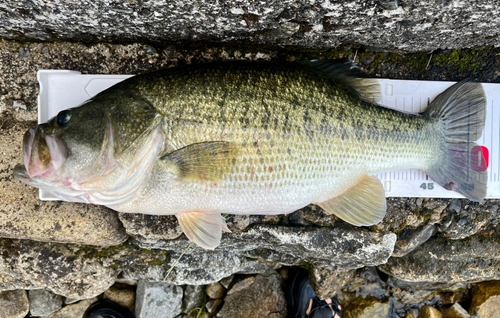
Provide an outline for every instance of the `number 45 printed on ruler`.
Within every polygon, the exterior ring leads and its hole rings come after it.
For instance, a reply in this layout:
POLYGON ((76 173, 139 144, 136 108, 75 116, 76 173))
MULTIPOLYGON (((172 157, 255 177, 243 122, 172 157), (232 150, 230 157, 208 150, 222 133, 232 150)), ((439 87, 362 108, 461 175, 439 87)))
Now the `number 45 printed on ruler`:
MULTIPOLYGON (((481 172, 486 171, 489 165, 489 151, 487 147, 483 146, 476 146, 471 149, 470 166, 472 170, 481 172)), ((427 190, 434 190, 434 183, 430 182, 431 183, 425 183, 425 182, 420 185, 420 189, 427 190)), ((470 185, 473 186, 473 184, 470 185)))

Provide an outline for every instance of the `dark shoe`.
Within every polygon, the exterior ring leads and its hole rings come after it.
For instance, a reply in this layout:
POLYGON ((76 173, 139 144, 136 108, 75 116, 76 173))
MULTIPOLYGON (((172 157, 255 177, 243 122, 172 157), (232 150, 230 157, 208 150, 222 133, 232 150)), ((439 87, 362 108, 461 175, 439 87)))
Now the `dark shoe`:
POLYGON ((117 303, 107 299, 103 299, 95 302, 88 308, 82 318, 135 318, 135 316, 131 313, 129 309, 118 304, 117 303))
POLYGON ((333 313, 329 306, 331 305, 333 309, 339 318, 342 318, 341 310, 338 309, 339 303, 337 297, 332 298, 332 303, 329 305, 326 301, 318 299, 312 288, 308 276, 308 271, 301 269, 291 275, 291 281, 285 293, 288 303, 289 317, 298 318, 333 318, 333 313), (306 314, 310 304, 311 298, 313 302, 310 313, 306 314))
POLYGON ((335 318, 342 318, 342 312, 339 308, 340 304, 336 295, 331 299, 333 303, 329 304, 324 300, 319 300, 317 297, 313 298, 313 302, 311 311, 307 317, 310 318, 330 318, 334 317, 332 312, 332 308, 335 314, 335 318))

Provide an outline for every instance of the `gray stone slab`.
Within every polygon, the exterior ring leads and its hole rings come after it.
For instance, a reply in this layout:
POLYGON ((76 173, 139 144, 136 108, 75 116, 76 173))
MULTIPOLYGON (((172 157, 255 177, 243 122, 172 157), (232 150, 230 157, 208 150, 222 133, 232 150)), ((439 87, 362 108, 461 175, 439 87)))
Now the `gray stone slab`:
POLYGON ((287 307, 282 287, 282 279, 280 275, 275 272, 268 276, 258 275, 255 278, 255 282, 250 286, 237 292, 231 294, 225 297, 224 303, 217 316, 221 318, 237 318, 260 317, 269 317, 284 318, 287 314, 287 307))
POLYGON ((139 281, 136 292, 136 299, 135 316, 138 318, 174 318, 179 315, 181 311, 183 292, 182 287, 163 282, 153 282, 139 281))
POLYGON ((63 302, 63 297, 55 294, 49 290, 41 289, 36 289, 32 290, 29 290, 28 294, 29 298, 30 306, 30 314, 33 316, 47 316, 61 309, 63 302))
POLYGON ((188 312, 197 307, 202 307, 205 296, 204 292, 205 286, 201 285, 187 285, 184 290, 183 297, 183 304, 184 312, 188 312))
MULTIPOLYGON (((305 1, 300 2, 272 0, 261 2, 246 0, 230 3, 204 0, 184 1, 111 2, 104 0, 93 1, 91 6, 83 6, 76 2, 57 2, 13 0, 0 3, 0 36, 12 39, 29 39, 46 40, 55 38, 91 41, 125 40, 132 41, 199 41, 244 42, 259 45, 289 45, 305 47, 325 48, 356 44, 377 49, 413 51, 432 51, 437 49, 464 48, 487 45, 499 45, 500 39, 496 34, 500 26, 498 6, 487 0, 468 2, 456 0, 433 2, 423 0, 393 1, 338 1, 323 0, 311 2, 305 1)), ((28 52, 20 51, 18 56, 26 56, 28 52)))

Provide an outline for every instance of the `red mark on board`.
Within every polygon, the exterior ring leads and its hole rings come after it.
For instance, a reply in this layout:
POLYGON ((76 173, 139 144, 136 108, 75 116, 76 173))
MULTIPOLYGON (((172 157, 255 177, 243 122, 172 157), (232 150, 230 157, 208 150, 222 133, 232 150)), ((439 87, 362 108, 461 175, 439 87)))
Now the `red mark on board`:
POLYGON ((449 182, 447 183, 446 183, 443 187, 448 190, 453 190, 455 186, 453 182, 449 182))
POLYGON ((269 172, 273 172, 273 167, 269 167, 269 172))
POLYGON ((489 151, 487 147, 481 146, 476 146, 472 148, 471 153, 471 167, 473 170, 481 172, 482 171, 486 171, 489 165, 489 151))

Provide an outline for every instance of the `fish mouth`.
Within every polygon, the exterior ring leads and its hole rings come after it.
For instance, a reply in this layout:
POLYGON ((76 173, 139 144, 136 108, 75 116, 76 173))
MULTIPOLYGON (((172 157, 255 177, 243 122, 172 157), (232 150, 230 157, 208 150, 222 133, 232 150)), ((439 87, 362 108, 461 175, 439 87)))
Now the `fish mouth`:
POLYGON ((19 164, 14 167, 13 172, 14 177, 18 180, 28 183, 31 179, 24 165, 19 164))
POLYGON ((35 126, 26 132, 23 139, 23 157, 25 170, 29 178, 40 176, 47 176, 51 174, 51 172, 56 171, 63 165, 67 157, 66 147, 60 138, 54 135, 47 135, 41 126, 35 126))

